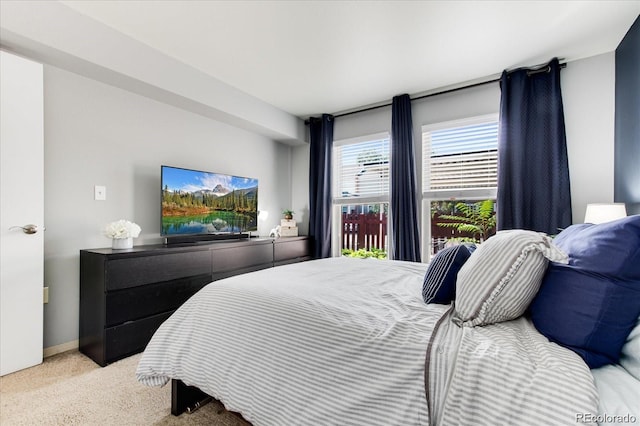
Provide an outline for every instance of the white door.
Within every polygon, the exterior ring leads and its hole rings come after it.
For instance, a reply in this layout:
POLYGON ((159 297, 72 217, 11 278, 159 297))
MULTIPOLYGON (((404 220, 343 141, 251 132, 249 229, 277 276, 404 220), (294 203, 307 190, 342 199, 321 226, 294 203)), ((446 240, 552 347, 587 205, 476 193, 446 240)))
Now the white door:
POLYGON ((0 282, 0 376, 41 363, 43 350, 43 231, 44 209, 43 82, 43 66, 0 50, 0 282), (35 224, 37 232, 28 234, 18 227, 35 224))

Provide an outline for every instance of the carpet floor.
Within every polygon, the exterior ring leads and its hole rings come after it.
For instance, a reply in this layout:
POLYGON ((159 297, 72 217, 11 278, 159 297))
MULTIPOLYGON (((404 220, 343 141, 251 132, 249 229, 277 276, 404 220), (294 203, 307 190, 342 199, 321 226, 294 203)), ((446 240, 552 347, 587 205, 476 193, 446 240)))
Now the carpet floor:
POLYGON ((102 368, 76 350, 47 358, 40 365, 0 377, 0 422, 1 426, 40 425, 167 425, 251 426, 238 415, 224 410, 223 406, 217 401, 208 404, 191 414, 183 414, 177 417, 170 414, 170 384, 161 388, 142 385, 135 379, 135 371, 141 355, 135 355, 102 368))

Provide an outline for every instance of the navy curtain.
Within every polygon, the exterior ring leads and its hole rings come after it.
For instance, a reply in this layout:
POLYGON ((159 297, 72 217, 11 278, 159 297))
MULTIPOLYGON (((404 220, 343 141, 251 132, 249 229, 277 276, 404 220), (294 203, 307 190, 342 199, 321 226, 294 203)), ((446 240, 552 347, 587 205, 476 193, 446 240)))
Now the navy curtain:
POLYGON ((393 97, 392 109, 391 161, 390 170, 391 179, 390 183, 391 249, 391 259, 420 262, 420 250, 418 226, 417 199, 413 142, 413 131, 411 109, 411 101, 408 94, 393 97))
POLYGON ((333 137, 333 116, 324 113, 321 118, 309 118, 309 125, 310 133, 309 202, 310 214, 309 235, 313 237, 315 259, 331 257, 331 212, 332 202, 331 179, 331 164, 333 137))
POLYGON ((503 72, 501 80, 500 129, 499 135, 498 156, 497 229, 525 229, 553 234, 570 225, 572 220, 569 176, 563 108, 560 84, 560 63, 554 58, 548 65, 537 69, 520 69, 510 72, 503 72))

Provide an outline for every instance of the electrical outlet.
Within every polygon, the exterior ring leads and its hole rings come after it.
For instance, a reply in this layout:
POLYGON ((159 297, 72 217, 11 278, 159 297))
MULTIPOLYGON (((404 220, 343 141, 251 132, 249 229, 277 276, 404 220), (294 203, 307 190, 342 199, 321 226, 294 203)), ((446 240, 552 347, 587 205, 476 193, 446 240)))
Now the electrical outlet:
POLYGON ((95 187, 94 185, 94 200, 106 200, 106 187, 104 186, 100 186, 96 185, 95 187))
POLYGON ((49 303, 49 288, 47 287, 43 287, 43 303, 45 304, 49 303))

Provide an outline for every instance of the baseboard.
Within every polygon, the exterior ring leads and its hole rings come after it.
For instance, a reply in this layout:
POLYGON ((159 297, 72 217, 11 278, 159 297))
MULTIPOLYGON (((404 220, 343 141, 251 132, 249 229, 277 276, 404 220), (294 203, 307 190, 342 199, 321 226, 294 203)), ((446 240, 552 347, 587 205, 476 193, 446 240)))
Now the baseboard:
POLYGON ((43 359, 60 353, 66 352, 70 350, 79 349, 79 340, 75 340, 69 342, 58 345, 48 347, 43 349, 43 359))

